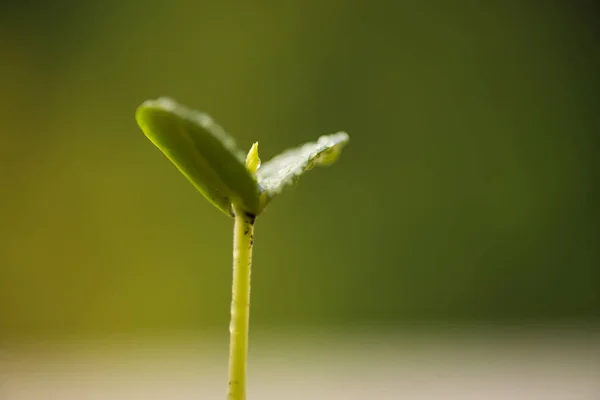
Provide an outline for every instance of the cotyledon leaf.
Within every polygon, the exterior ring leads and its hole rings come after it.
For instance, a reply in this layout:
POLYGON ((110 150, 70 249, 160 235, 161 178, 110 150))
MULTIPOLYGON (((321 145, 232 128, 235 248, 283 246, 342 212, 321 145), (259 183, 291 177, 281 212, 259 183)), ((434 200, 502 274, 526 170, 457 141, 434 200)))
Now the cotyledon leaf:
POLYGON ((285 151, 262 165, 257 172, 257 178, 262 190, 261 199, 261 210, 277 195, 281 192, 284 187, 294 185, 302 174, 317 165, 329 165, 335 162, 339 156, 342 148, 348 143, 349 137, 347 133, 343 132, 339 132, 334 134, 322 136, 316 142, 308 143, 296 148, 285 151))
POLYGON ((254 176, 246 169, 243 152, 238 149, 233 139, 205 113, 189 109, 168 98, 160 98, 155 100, 148 100, 138 107, 136 114, 136 120, 145 134, 211 203, 229 216, 234 216, 232 205, 239 206, 246 212, 256 215, 260 212, 259 187, 254 176))

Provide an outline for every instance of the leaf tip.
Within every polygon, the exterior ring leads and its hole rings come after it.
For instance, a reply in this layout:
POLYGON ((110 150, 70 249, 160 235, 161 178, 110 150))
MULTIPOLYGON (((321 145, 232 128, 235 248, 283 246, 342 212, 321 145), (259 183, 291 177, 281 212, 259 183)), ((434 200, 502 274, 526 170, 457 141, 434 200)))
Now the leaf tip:
POLYGON ((333 134, 321 136, 317 142, 318 147, 311 157, 312 161, 310 164, 309 169, 316 165, 329 166, 336 162, 340 155, 342 149, 349 141, 349 136, 345 131, 340 131, 333 134))
POLYGON ((166 97, 159 97, 161 98, 147 100, 138 106, 135 115, 136 121, 146 135, 150 134, 148 127, 151 123, 152 119, 156 114, 158 112, 173 112, 177 107, 177 103, 173 99, 166 97))

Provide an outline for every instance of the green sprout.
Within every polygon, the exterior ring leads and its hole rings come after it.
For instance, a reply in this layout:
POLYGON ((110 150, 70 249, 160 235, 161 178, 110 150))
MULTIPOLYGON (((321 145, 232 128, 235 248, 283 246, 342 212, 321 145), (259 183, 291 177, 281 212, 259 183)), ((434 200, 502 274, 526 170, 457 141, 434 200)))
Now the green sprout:
POLYGON ((268 203, 286 187, 294 185, 303 173, 318 165, 329 165, 335 162, 349 138, 345 131, 321 137, 315 142, 285 151, 262 165, 258 153, 258 143, 254 143, 246 156, 237 148, 234 140, 206 114, 183 106, 168 98, 161 98, 154 100, 149 100, 140 105, 136 112, 136 120, 146 136, 212 204, 234 220, 233 278, 230 329, 229 370, 228 400, 246 400, 246 388, 250 292, 250 280, 255 220, 264 210, 268 203))

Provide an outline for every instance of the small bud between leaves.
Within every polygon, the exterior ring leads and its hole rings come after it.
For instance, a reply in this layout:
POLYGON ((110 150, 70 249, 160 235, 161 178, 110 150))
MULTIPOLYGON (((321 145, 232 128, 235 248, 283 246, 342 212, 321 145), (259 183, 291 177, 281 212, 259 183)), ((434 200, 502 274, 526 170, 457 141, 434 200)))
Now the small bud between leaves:
POLYGON ((261 164, 261 161, 259 157, 258 150, 258 142, 255 142, 252 146, 247 155, 245 163, 247 169, 252 175, 256 175, 256 173, 261 164))

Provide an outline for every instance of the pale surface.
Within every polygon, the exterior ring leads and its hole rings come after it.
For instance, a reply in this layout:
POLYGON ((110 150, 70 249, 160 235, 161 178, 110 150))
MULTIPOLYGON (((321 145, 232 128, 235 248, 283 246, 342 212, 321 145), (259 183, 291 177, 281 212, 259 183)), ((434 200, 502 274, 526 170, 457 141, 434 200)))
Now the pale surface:
MULTIPOLYGON (((332 341, 335 335, 315 336, 293 339, 293 351, 285 351, 280 338, 276 341, 272 335, 264 335, 250 350, 249 399, 280 399, 293 400, 343 399, 480 400, 595 400, 600 399, 600 342, 597 335, 590 332, 523 333, 518 331, 493 336, 484 332, 421 338, 414 336, 356 334, 337 344, 332 341)), ((224 343, 205 340, 202 344, 181 337, 173 338, 169 341, 115 341, 110 347, 93 342, 48 346, 31 345, 6 346, 0 354, 0 400, 85 399, 89 400, 176 399, 224 399, 226 391, 226 349, 224 343)))
POLYGON ((343 132, 338 132, 334 134, 321 136, 316 142, 306 143, 296 148, 288 149, 268 161, 258 169, 257 174, 258 181, 265 191, 266 197, 264 201, 268 202, 282 191, 286 187, 292 186, 296 183, 300 176, 317 165, 327 166, 335 162, 339 156, 342 149, 349 141, 349 137, 347 133, 343 132))

